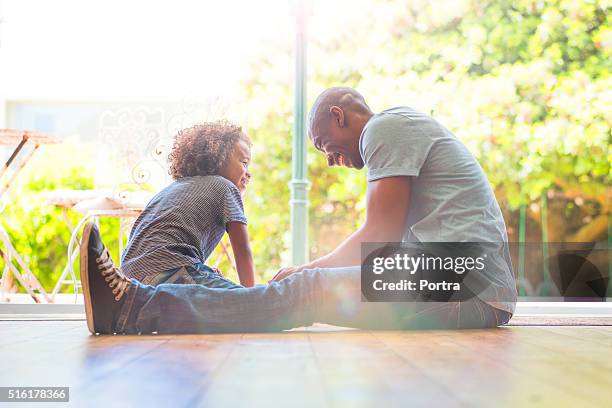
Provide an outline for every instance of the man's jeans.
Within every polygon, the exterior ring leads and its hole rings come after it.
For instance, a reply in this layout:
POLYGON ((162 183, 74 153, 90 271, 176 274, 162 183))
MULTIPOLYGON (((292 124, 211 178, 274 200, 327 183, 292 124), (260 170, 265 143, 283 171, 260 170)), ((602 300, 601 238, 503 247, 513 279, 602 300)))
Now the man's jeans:
POLYGON ((316 322, 334 325, 370 329, 436 329, 491 328, 507 323, 512 314, 494 308, 476 298, 463 302, 416 302, 378 303, 361 301, 360 284, 360 267, 332 268, 316 268, 292 275, 278 282, 246 288, 236 284, 213 272, 206 266, 198 264, 193 267, 183 267, 156 275, 149 285, 132 280, 132 285, 128 288, 116 328, 116 333, 184 333, 277 331, 311 325, 316 322))

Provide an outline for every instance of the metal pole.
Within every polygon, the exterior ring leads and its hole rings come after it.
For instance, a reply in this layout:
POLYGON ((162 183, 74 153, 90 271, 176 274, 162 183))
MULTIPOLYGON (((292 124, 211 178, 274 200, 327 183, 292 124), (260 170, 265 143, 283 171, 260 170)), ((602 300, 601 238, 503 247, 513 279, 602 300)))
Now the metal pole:
POLYGON ((543 266, 543 287, 542 296, 548 296, 549 292, 550 283, 548 251, 548 213, 547 194, 545 191, 541 196, 541 215, 542 237, 542 244, 543 266))
POLYGON ((291 256, 293 265, 302 265, 308 261, 308 191, 309 183, 307 179, 306 144, 305 132, 306 112, 306 28, 308 13, 303 1, 296 1, 295 6, 296 31, 295 78, 295 98, 293 143, 292 158, 292 179, 290 183, 291 195, 290 205, 291 209, 291 256))
POLYGON ((612 216, 608 214, 608 247, 606 248, 608 252, 608 297, 612 297, 612 216))
MULTIPOLYGON (((518 270, 519 280, 522 284, 525 279, 525 235, 526 213, 526 204, 521 204, 519 211, 519 245, 518 266, 518 270)), ((520 285, 519 290, 519 296, 526 296, 524 285, 520 285)))

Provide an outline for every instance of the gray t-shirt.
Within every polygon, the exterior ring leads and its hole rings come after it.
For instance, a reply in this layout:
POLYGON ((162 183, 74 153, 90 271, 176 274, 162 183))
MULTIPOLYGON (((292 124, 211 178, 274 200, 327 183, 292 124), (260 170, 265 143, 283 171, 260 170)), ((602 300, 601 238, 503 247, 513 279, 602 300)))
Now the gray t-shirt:
POLYGON ((367 169, 367 180, 371 181, 394 176, 412 176, 412 185, 407 227, 403 238, 404 242, 487 242, 500 244, 499 258, 488 260, 496 267, 485 269, 479 278, 486 280, 487 288, 479 297, 493 306, 513 313, 516 300, 516 286, 507 245, 507 232, 502 214, 491 187, 479 163, 460 140, 435 120, 409 107, 395 107, 374 115, 365 126, 360 139, 360 153, 367 169))
POLYGON ((153 197, 135 223, 131 232, 127 246, 123 254, 121 269, 125 275, 141 281, 146 277, 167 270, 204 262, 220 242, 226 230, 227 223, 234 221, 246 224, 247 220, 244 213, 241 195, 236 186, 228 180, 220 176, 197 176, 178 179, 153 197))

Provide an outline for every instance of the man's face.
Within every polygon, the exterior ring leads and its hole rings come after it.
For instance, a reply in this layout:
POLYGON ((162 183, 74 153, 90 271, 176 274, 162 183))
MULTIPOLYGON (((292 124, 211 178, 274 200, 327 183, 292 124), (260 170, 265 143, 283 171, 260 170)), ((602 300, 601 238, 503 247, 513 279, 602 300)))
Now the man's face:
POLYGON ((359 151, 359 142, 360 134, 348 128, 340 128, 336 123, 328 123, 328 124, 316 126, 311 131, 310 136, 315 148, 325 154, 329 166, 341 166, 359 169, 363 168, 364 164, 359 151))
POLYGON ((234 148, 223 168, 220 172, 220 175, 229 180, 239 189, 241 193, 244 193, 251 178, 251 175, 248 169, 251 159, 251 150, 247 142, 241 139, 234 147, 234 148))

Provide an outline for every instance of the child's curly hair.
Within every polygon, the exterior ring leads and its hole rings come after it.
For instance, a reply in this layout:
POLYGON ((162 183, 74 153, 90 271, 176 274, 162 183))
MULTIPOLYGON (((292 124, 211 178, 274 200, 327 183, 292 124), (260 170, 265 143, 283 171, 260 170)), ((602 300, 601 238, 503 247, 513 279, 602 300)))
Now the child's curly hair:
POLYGON ((202 123, 182 130, 176 136, 172 150, 169 155, 170 165, 169 174, 176 180, 184 177, 214 175, 218 175, 232 152, 236 143, 241 140, 246 141, 250 147, 252 142, 239 126, 224 120, 219 121, 202 123))

